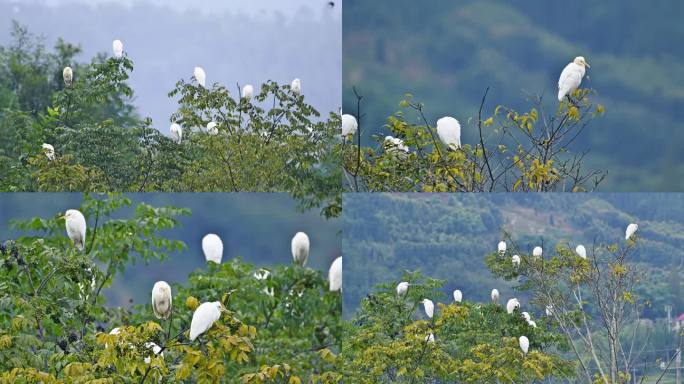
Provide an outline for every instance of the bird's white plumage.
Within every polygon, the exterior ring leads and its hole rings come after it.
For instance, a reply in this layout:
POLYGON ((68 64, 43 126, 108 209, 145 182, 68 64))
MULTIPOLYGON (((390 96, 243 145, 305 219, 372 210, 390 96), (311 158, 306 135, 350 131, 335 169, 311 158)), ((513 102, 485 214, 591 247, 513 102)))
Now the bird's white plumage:
POLYGON ((431 333, 430 334, 426 336, 425 341, 429 343, 434 343, 434 335, 435 334, 431 333))
POLYGON ((206 74, 202 67, 195 67, 193 73, 194 76, 198 83, 201 87, 205 87, 206 81, 206 74))
POLYGON ((543 251, 541 247, 539 246, 535 246, 533 250, 533 256, 536 257, 541 257, 543 253, 543 251))
POLYGON ((507 246, 506 242, 505 241, 501 241, 498 243, 497 250, 498 248, 498 253, 502 255, 506 252, 507 246))
POLYGON ((111 335, 118 335, 120 332, 120 328, 118 327, 116 327, 112 329, 109 333, 111 335))
POLYGON ((492 289, 490 297, 491 297, 492 302, 497 303, 498 300, 500 295, 498 289, 494 288, 496 289, 492 289))
POLYGON ((447 116, 448 117, 443 117, 437 120, 437 132, 440 139, 448 148, 455 149, 460 148, 461 144, 460 138, 461 134, 461 127, 459 122, 455 118, 447 116))
POLYGON ((71 67, 68 66, 63 69, 63 79, 64 83, 66 86, 70 86, 72 84, 73 76, 73 71, 71 67))
POLYGON ((52 160, 51 161, 55 159, 55 153, 54 148, 51 144, 43 143, 42 146, 42 148, 48 160, 52 160))
POLYGON ((517 298, 513 298, 509 300, 508 301, 506 307, 508 314, 512 314, 515 309, 520 307, 520 304, 517 298))
POLYGON ((193 315, 190 328, 189 338, 193 341, 200 335, 210 329, 214 322, 220 318, 221 314, 221 303, 217 301, 215 302, 205 302, 198 306, 193 315))
POLYGON ((206 126, 207 133, 211 135, 217 135, 218 133, 217 123, 213 121, 210 121, 206 126))
POLYGON ((354 135, 358 128, 358 124, 357 120, 354 115, 347 114, 343 114, 341 117, 342 136, 345 137, 349 135, 354 135))
POLYGON ((300 95, 301 93, 301 81, 299 78, 295 78, 292 82, 291 84, 291 88, 294 94, 296 95, 300 95))
POLYGON ((270 275, 270 271, 267 270, 262 268, 253 273, 254 278, 258 280, 266 280, 270 275))
POLYGON ((519 339, 519 345, 524 354, 527 354, 529 349, 529 339, 525 336, 520 336, 519 339))
POLYGON ((432 318, 434 314, 434 304, 431 300, 427 298, 422 301, 426 315, 430 318, 432 318))
POLYGON ((586 250, 584 246, 580 244, 575 248, 575 250, 578 256, 586 260, 587 256, 586 250))
POLYGON ((342 286, 342 257, 340 256, 335 259, 331 265, 329 271, 329 287, 330 291, 337 291, 341 290, 342 286))
POLYGON ((242 91, 242 98, 249 100, 253 97, 254 90, 252 85, 250 84, 246 84, 248 85, 243 86, 242 91))
POLYGON ((408 153, 409 149, 404 143, 402 139, 387 135, 384 140, 385 146, 389 152, 401 152, 408 153))
POLYGON ((206 262, 213 262, 217 264, 221 263, 223 252, 223 243, 220 237, 215 234, 211 233, 204 236, 202 240, 202 248, 205 258, 206 262))
POLYGON ((407 282, 401 282, 397 285, 396 290, 396 291, 399 296, 403 296, 406 294, 409 287, 409 283, 407 282))
POLYGON ((531 317, 529 313, 527 312, 522 312, 521 314, 525 319, 527 322, 531 321, 531 317))
POLYGON ((154 284, 152 291, 152 303, 153 311, 156 317, 160 319, 167 319, 171 313, 172 305, 172 294, 170 285, 164 281, 159 281, 154 284))
POLYGON ((118 39, 113 41, 112 45, 113 55, 116 58, 121 58, 123 55, 123 43, 119 40, 118 39))
POLYGON ((77 210, 73 209, 68 209, 64 215, 67 234, 78 250, 84 250, 85 246, 86 236, 86 223, 85 218, 81 212, 77 210))
POLYGON ((545 310, 546 316, 552 316, 553 312, 553 306, 551 305, 546 305, 545 310))
MULTIPOLYGON (((163 356, 162 348, 155 343, 153 342, 147 342, 144 344, 145 348, 152 350, 154 354, 154 355, 158 355, 161 353, 162 358, 163 356)), ((148 365, 151 361, 151 356, 148 356, 144 358, 144 362, 148 365)))
POLYGON ((172 123, 170 127, 170 132, 172 140, 176 142, 177 143, 181 143, 183 134, 182 129, 180 125, 176 123, 172 123))
POLYGON ((310 242, 309 238, 307 234, 303 232, 297 232, 294 236, 291 241, 291 249, 293 258, 295 263, 304 266, 308 258, 309 254, 310 242))
POLYGON ((453 291, 453 295, 455 303, 456 302, 462 302, 462 300, 463 296, 461 291, 457 289, 453 291))
POLYGON ((625 234, 625 240, 627 240, 631 238, 636 232, 638 229, 638 224, 632 223, 627 226, 625 234))
POLYGON ((574 59, 571 63, 567 64, 561 73, 558 83, 558 100, 561 101, 565 96, 570 94, 579 87, 585 74, 585 67, 589 66, 583 57, 579 56, 574 59))
POLYGON ((520 263, 521 263, 521 259, 519 255, 513 255, 511 259, 512 261, 512 263, 515 268, 519 267, 520 263))
POLYGON ((537 326, 535 321, 529 320, 528 322, 528 326, 529 325, 534 328, 538 327, 537 326))

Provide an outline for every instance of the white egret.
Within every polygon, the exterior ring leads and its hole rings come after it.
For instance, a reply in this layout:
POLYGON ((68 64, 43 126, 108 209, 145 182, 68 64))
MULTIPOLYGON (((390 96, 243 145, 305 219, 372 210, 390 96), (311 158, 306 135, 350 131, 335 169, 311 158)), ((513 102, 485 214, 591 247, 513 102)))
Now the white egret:
POLYGON ((562 70, 558 83, 558 100, 561 101, 567 95, 569 95, 580 86, 583 77, 584 77, 586 69, 590 67, 589 65, 582 56, 578 56, 562 70))
POLYGON ((534 328, 538 327, 537 326, 535 321, 529 320, 528 322, 528 326, 529 325, 534 328))
POLYGON ((170 127, 170 132, 172 140, 180 144, 182 140, 183 132, 182 133, 182 128, 179 124, 175 123, 172 123, 170 127))
POLYGON ((508 301, 506 307, 508 314, 512 314, 513 313, 515 309, 520 307, 520 304, 517 298, 513 298, 509 300, 508 301))
POLYGON ((400 151, 405 153, 409 153, 409 148, 405 145, 402 139, 387 135, 384 140, 384 144, 388 152, 396 152, 400 151))
POLYGON ((638 224, 632 223, 627 226, 625 234, 625 240, 629 240, 636 232, 638 229, 638 224))
POLYGON ((207 262, 211 261, 217 264, 221 263, 223 252, 223 244, 221 238, 215 234, 211 233, 204 236, 202 240, 202 248, 205 258, 207 262))
POLYGON ((448 148, 452 149, 456 149, 461 147, 461 143, 460 139, 461 133, 461 127, 459 122, 455 118, 449 116, 440 118, 437 122, 437 132, 440 139, 448 148))
POLYGON ((242 91, 242 98, 249 100, 253 97, 254 90, 252 85, 250 84, 246 84, 248 85, 243 86, 242 91))
POLYGON ((54 148, 51 144, 43 143, 42 146, 42 148, 47 158, 51 161, 55 159, 55 153, 54 148))
POLYGON ((430 318, 432 318, 434 314, 434 303, 430 300, 426 298, 422 301, 426 315, 430 318))
POLYGON ((543 252, 542 248, 539 246, 535 246, 533 250, 533 256, 536 257, 541 257, 543 252))
POLYGON ((172 295, 171 288, 167 282, 163 281, 159 281, 154 284, 152 291, 152 305, 153 311, 156 317, 160 319, 166 319, 170 316, 172 308, 172 295))
POLYGON ((68 66, 63 69, 63 79, 65 86, 69 87, 72 83, 73 77, 73 71, 71 67, 68 66))
POLYGON ((521 313, 523 317, 524 317, 527 322, 531 321, 531 317, 529 313, 527 312, 523 312, 521 313))
POLYGON ((430 334, 426 336, 425 341, 429 343, 434 343, 434 335, 435 334, 431 333, 430 334))
POLYGON ((109 333, 111 335, 118 335, 120 332, 120 328, 118 327, 116 327, 112 329, 109 333))
MULTIPOLYGON (((157 343, 151 342, 147 342, 143 345, 148 349, 151 349, 155 355, 159 355, 161 352, 161 356, 163 357, 163 353, 161 347, 156 344, 157 343)), ((144 362, 148 365, 151 361, 151 356, 148 356, 144 358, 144 362)))
POLYGON ((548 317, 552 316, 553 312, 553 305, 546 305, 545 310, 546 316, 548 317))
POLYGON ((260 280, 266 280, 270 275, 270 271, 262 268, 256 271, 255 271, 253 275, 255 279, 260 280))
POLYGON ((462 302, 462 292, 459 290, 457 289, 453 291, 453 293, 454 301, 459 303, 462 302))
POLYGON ((403 296, 406 294, 410 284, 407 282, 401 282, 397 285, 396 289, 397 295, 402 296, 403 296))
POLYGON ((211 135, 217 135, 218 133, 217 123, 213 121, 210 121, 206 126, 207 133, 211 135))
POLYGON ((303 232, 297 232, 291 241, 291 249, 293 258, 295 263, 304 266, 308 258, 309 254, 310 243, 309 238, 307 234, 303 232))
POLYGON ((492 289, 491 294, 491 298, 492 302, 496 304, 498 301, 500 295, 498 289, 494 288, 496 289, 492 289))
POLYGON ((299 78, 295 78, 292 82, 291 84, 291 88, 292 92, 296 95, 300 95, 301 93, 301 81, 299 78))
POLYGON ((529 339, 525 336, 520 336, 519 339, 519 343, 520 347, 524 354, 526 354, 528 353, 529 345, 529 339))
POLYGON ((112 46, 113 54, 116 59, 121 58, 123 55, 123 43, 119 40, 118 39, 113 41, 112 46))
POLYGON ((198 306, 193 315, 191 323, 189 337, 192 342, 200 335, 210 329, 214 322, 218 320, 221 316, 221 312, 222 304, 218 301, 213 302, 205 302, 198 306))
POLYGON ((193 72, 194 76, 198 83, 201 87, 205 87, 206 81, 206 74, 202 67, 195 67, 193 72))
POLYGON ((584 246, 580 244, 575 249, 576 252, 578 256, 584 259, 588 258, 587 257, 586 250, 584 246))
POLYGON ((505 241, 500 241, 498 244, 498 253, 501 255, 505 254, 507 247, 507 245, 505 241))
POLYGON ((329 272, 329 287, 330 291, 340 291, 342 287, 342 257, 340 256, 334 260, 330 267, 329 272))
POLYGON ((517 268, 520 266, 521 260, 520 256, 518 255, 513 255, 511 259, 514 267, 517 268))
POLYGON ((358 128, 358 123, 355 116, 348 114, 342 114, 341 119, 342 137, 346 137, 349 135, 354 135, 358 128))
POLYGON ((78 250, 84 250, 85 246, 86 236, 86 223, 85 219, 83 215, 80 211, 73 209, 68 209, 64 215, 67 234, 78 250))

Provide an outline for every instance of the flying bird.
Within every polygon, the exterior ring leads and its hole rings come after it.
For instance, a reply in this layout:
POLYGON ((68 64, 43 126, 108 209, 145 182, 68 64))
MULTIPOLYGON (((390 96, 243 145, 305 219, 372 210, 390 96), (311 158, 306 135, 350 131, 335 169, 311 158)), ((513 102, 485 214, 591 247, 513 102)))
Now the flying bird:
POLYGON ((396 289, 397 295, 402 296, 403 296, 406 294, 410 284, 407 282, 401 282, 397 285, 396 289))
POLYGON ((118 39, 113 41, 112 46, 113 54, 116 59, 121 58, 123 55, 123 43, 119 40, 118 39))
POLYGON ((507 245, 505 241, 500 241, 498 244, 498 253, 501 255, 505 254, 507 247, 507 245))
POLYGON ((253 96, 253 91, 254 93, 253 86, 249 84, 246 84, 242 89, 242 97, 247 100, 250 100, 253 96))
POLYGON ((638 224, 632 223, 627 226, 625 234, 625 240, 628 240, 637 232, 638 228, 638 224))
POLYGON ((210 121, 206 126, 207 133, 211 135, 217 135, 218 133, 217 123, 213 121, 210 121))
POLYGON ((205 258, 206 262, 213 262, 217 264, 221 263, 223 252, 223 244, 221 238, 215 234, 211 233, 204 236, 202 240, 202 248, 205 258))
POLYGON ((518 268, 521 262, 521 259, 519 255, 513 255, 511 261, 512 259, 512 263, 515 268, 518 268))
POLYGON ((193 72, 194 76, 198 83, 201 87, 205 87, 206 79, 206 74, 202 67, 195 67, 193 72))
POLYGON ((430 300, 426 298, 422 301, 426 315, 430 318, 433 318, 434 312, 434 303, 430 300))
POLYGON ((462 302, 462 293, 459 289, 453 291, 453 293, 454 301, 459 303, 462 302))
POLYGON ((42 146, 42 148, 47 158, 51 161, 55 159, 55 153, 54 148, 51 144, 43 143, 42 146))
POLYGON ((529 339, 525 336, 520 336, 519 339, 519 344, 521 349, 525 355, 528 353, 529 345, 529 339))
POLYGON ((291 241, 291 249, 293 258, 295 263, 304 266, 308 258, 309 254, 310 243, 309 238, 307 234, 303 232, 297 232, 291 241))
POLYGON ((329 271, 329 287, 330 291, 340 291, 342 287, 342 257, 340 256, 335 259, 331 265, 329 271))
POLYGON ((170 127, 170 135, 171 133, 172 140, 179 144, 181 143, 183 134, 182 129, 180 125, 176 123, 172 123, 170 127))
POLYGON ((584 246, 580 244, 575 249, 575 251, 580 258, 586 259, 587 257, 586 250, 584 246))
POLYGON ((71 67, 68 66, 63 69, 63 79, 65 86, 69 87, 72 83, 73 77, 73 72, 71 67))
POLYGON ((453 149, 457 149, 461 147, 460 134, 461 136, 461 127, 459 122, 455 118, 446 116, 441 118, 437 121, 437 132, 440 139, 448 148, 453 149))
POLYGON ((167 282, 163 281, 159 281, 154 284, 152 291, 152 305, 153 311, 155 315, 158 319, 167 319, 171 313, 172 305, 172 297, 171 288, 167 282))
POLYGON ((536 246, 533 250, 533 256, 536 257, 541 257, 543 252, 542 248, 540 246, 536 246))
POLYGON ((296 95, 300 95, 301 93, 301 81, 299 78, 295 78, 292 82, 291 84, 291 88, 292 92, 296 95))
POLYGON ((349 135, 354 135, 358 128, 358 124, 355 116, 348 114, 343 114, 341 118, 341 122, 342 134, 343 137, 347 137, 349 135))
POLYGON ((512 314, 515 309, 520 307, 520 304, 517 298, 513 298, 509 300, 508 301, 506 307, 508 314, 512 314))
POLYGON ((80 211, 73 209, 68 209, 64 215, 67 234, 77 249, 82 251, 85 247, 86 235, 86 223, 85 219, 83 215, 80 211))
POLYGON ((210 329, 214 322, 220 318, 222 305, 218 300, 214 302, 205 302, 198 306, 193 315, 191 323, 189 337, 192 342, 200 335, 210 329))
POLYGON ((500 295, 498 289, 494 288, 496 289, 492 289, 491 294, 491 298, 492 302, 496 304, 498 301, 500 295))
POLYGON ((580 86, 583 76, 584 78, 586 68, 590 67, 589 65, 582 56, 578 56, 570 63, 566 65, 561 74, 558 83, 558 100, 561 101, 567 95, 569 95, 580 86))

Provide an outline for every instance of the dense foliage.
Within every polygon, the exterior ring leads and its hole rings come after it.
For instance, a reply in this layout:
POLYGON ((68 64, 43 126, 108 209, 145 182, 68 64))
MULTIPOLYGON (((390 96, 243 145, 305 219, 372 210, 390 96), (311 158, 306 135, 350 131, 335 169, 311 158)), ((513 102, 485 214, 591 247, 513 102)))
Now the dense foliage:
POLYGON ((328 292, 328 282, 321 272, 298 266, 283 266, 272 269, 266 277, 263 270, 236 258, 220 265, 208 265, 207 271, 194 271, 185 285, 173 284, 173 311, 169 320, 159 320, 154 316, 150 305, 138 306, 131 311, 107 306, 101 292, 132 263, 165 259, 168 252, 186 249, 184 243, 166 238, 159 233, 177 226, 178 216, 189 214, 189 210, 140 204, 131 218, 118 218, 117 211, 131 203, 127 198, 114 195, 104 198, 86 197, 80 208, 91 225, 87 231, 85 252, 78 252, 64 233, 64 220, 57 215, 51 218, 36 218, 14 225, 26 234, 4 243, 1 250, 2 268, 0 275, 0 382, 146 382, 166 381, 187 382, 295 383, 302 382, 337 383, 340 379, 336 366, 341 344, 341 299, 338 292, 328 292), (193 342, 188 339, 188 331, 193 312, 200 302, 221 301, 223 306, 220 318, 208 331, 193 342), (160 349, 154 353, 150 343, 155 343, 160 349))
POLYGON ((305 208, 322 207, 323 214, 331 218, 340 214, 340 197, 339 140, 335 137, 340 117, 333 113, 324 117, 288 86, 267 81, 258 88, 251 100, 230 92, 227 87, 216 83, 203 87, 195 80, 180 80, 168 96, 178 99, 178 111, 171 116, 171 121, 180 124, 183 130, 182 140, 175 141, 153 128, 151 119, 141 119, 132 104, 133 90, 126 84, 134 63, 125 53, 121 59, 98 54, 89 64, 74 61, 81 49, 60 40, 52 53, 44 47, 42 41, 15 23, 12 45, 0 48, 0 131, 5 139, 0 147, 0 191, 213 191, 290 192, 305 208), (62 69, 67 66, 73 67, 74 79, 68 87, 62 80, 62 69), (53 145, 56 159, 49 160, 40 146, 44 143, 53 145), (217 125, 215 134, 206 128, 211 121, 217 125))

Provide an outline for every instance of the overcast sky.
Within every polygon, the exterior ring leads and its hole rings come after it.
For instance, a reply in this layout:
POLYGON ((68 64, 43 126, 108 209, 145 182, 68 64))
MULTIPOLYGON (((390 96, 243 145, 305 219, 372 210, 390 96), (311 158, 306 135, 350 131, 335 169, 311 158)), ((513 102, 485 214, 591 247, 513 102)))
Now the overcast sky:
POLYGON ((121 38, 125 50, 136 66, 130 79, 141 115, 153 117, 154 126, 166 133, 169 125, 169 117, 177 105, 166 96, 180 78, 190 79, 194 66, 202 66, 207 74, 207 83, 220 82, 233 91, 237 83, 258 85, 269 79, 288 84, 296 77, 301 78, 302 90, 308 102, 324 114, 338 109, 341 103, 341 2, 337 1, 335 7, 329 7, 326 0, 88 0, 0 0, 0 9, 9 11, 0 13, 0 43, 7 44, 12 18, 29 27, 30 31, 46 37, 48 46, 52 46, 59 36, 70 42, 81 44, 84 52, 76 59, 81 62, 89 61, 98 52, 111 53, 111 41, 121 38))

